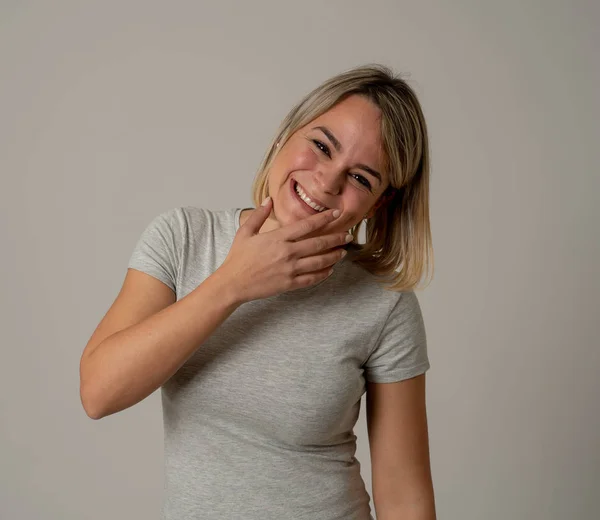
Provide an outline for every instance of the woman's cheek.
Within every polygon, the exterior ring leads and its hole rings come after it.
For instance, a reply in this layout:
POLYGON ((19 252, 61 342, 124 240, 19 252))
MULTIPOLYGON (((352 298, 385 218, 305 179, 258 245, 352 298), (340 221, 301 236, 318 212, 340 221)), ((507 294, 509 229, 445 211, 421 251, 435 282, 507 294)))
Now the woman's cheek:
POLYGON ((317 164, 317 158, 315 154, 312 150, 308 149, 304 149, 294 154, 290 161, 290 169, 295 170, 309 170, 314 169, 317 164))

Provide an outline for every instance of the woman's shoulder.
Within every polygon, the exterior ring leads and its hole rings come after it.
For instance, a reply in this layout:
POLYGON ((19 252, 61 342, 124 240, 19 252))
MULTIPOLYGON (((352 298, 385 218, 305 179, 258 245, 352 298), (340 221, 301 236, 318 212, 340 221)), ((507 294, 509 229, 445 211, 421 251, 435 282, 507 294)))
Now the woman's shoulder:
POLYGON ((385 306, 412 309, 419 306, 418 298, 415 290, 409 289, 399 290, 390 288, 393 284, 393 280, 391 276, 376 275, 354 260, 358 257, 361 248, 360 244, 350 243, 346 249, 348 253, 343 261, 345 265, 346 277, 342 282, 351 286, 356 285, 364 295, 381 303, 385 306))
POLYGON ((235 217, 237 213, 237 208, 223 209, 211 209, 198 206, 187 205, 169 208, 156 213, 147 226, 144 235, 148 240, 152 239, 156 241, 169 243, 171 248, 177 251, 188 247, 194 243, 202 243, 217 236, 226 236, 235 235, 235 217))
POLYGON ((385 312, 395 306, 401 298, 411 301, 414 295, 399 291, 388 289, 389 283, 383 278, 372 273, 364 267, 354 261, 358 248, 354 247, 347 247, 348 253, 341 262, 339 273, 335 280, 336 284, 350 297, 359 300, 365 304, 380 310, 378 312, 385 312))
POLYGON ((201 229, 207 227, 213 227, 216 225, 228 225, 233 223, 237 208, 216 209, 210 209, 205 207, 188 205, 173 207, 164 211, 157 216, 160 220, 168 222, 173 226, 183 229, 201 229))

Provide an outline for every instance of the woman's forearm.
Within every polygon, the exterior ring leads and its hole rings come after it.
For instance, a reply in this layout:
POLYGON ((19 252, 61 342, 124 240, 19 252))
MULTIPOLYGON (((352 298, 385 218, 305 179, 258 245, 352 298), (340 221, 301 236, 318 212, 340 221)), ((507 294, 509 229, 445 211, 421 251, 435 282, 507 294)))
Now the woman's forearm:
POLYGON ((82 358, 80 367, 81 375, 81 399, 87 414, 95 420, 125 409, 141 401, 165 383, 192 355, 202 344, 235 310, 241 303, 236 299, 234 286, 229 278, 218 270, 187 296, 140 322, 106 338, 88 355, 82 358))

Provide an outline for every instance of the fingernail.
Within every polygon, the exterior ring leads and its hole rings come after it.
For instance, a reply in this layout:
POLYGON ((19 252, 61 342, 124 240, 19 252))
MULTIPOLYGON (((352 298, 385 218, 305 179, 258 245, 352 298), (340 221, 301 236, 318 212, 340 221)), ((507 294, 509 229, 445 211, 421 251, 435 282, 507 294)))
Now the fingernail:
POLYGON ((270 196, 266 198, 265 198, 261 205, 262 206, 263 206, 267 205, 271 198, 270 196))
POLYGON ((333 215, 334 219, 335 218, 339 217, 340 213, 340 211, 338 210, 334 210, 332 215, 333 215))
POLYGON ((347 255, 347 251, 346 250, 342 250, 341 257, 342 255, 342 258, 346 256, 347 255))
POLYGON ((351 234, 347 234, 345 238, 345 240, 347 243, 352 241, 353 239, 353 235, 351 234))

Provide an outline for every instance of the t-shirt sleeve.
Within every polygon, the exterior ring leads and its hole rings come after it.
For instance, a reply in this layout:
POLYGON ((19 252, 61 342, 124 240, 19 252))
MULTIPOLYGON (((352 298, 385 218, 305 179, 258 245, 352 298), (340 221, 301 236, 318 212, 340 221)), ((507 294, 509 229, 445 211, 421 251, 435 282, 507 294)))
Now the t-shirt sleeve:
POLYGON ((426 372, 430 366, 427 351, 427 344, 424 323, 420 306, 416 294, 410 291, 402 293, 392 309, 385 323, 372 353, 364 364, 365 378, 368 382, 381 383, 389 383, 411 378, 426 372))
POLYGON ((179 213, 181 209, 175 208, 164 212, 155 217, 147 226, 139 238, 129 259, 128 267, 144 272, 156 278, 168 286, 177 293, 177 281, 181 254, 182 240, 181 221, 179 213))

